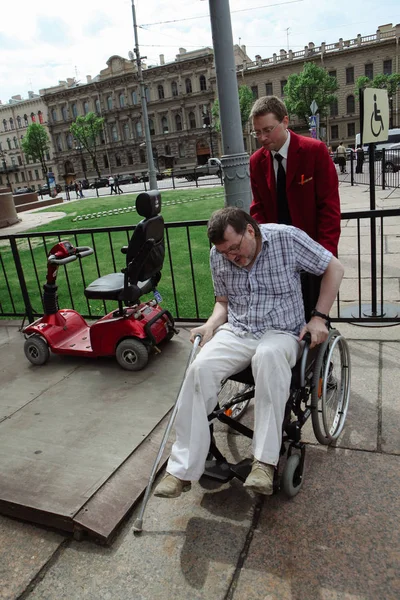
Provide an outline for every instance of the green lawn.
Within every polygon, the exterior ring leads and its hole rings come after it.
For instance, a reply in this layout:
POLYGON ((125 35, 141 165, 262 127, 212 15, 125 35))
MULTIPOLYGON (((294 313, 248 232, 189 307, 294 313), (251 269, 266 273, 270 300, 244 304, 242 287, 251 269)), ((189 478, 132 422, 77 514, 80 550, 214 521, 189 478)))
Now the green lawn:
MULTIPOLYGON (((60 307, 72 307, 85 314, 89 314, 89 305, 83 294, 83 287, 99 276, 119 270, 124 266, 124 257, 119 251, 129 240, 126 232, 101 233, 98 228, 135 225, 141 218, 133 209, 137 193, 120 196, 103 199, 98 198, 83 200, 45 209, 45 213, 57 211, 66 213, 65 217, 34 229, 29 232, 53 232, 78 230, 75 234, 61 234, 61 239, 68 239, 75 245, 87 245, 94 248, 96 254, 71 264, 66 268, 60 268, 58 278, 60 307), (78 233, 82 228, 94 230, 91 234, 78 233), (69 295, 67 281, 71 289, 69 295)), ((182 318, 194 318, 198 310, 200 318, 206 318, 212 310, 213 296, 209 267, 209 246, 204 226, 188 228, 170 228, 167 233, 171 253, 167 252, 159 288, 163 298, 162 306, 182 318), (174 302, 171 268, 171 262, 174 277, 177 305, 177 311, 174 302), (193 268, 190 264, 189 245, 193 259, 193 268), (197 311, 193 286, 197 293, 197 311)), ((162 212, 165 222, 183 222, 208 219, 213 211, 223 206, 224 200, 223 187, 209 189, 162 191, 162 212)), ((41 312, 40 290, 45 280, 47 254, 52 246, 60 238, 57 234, 51 238, 18 239, 18 249, 33 308, 41 312)), ((7 287, 7 283, 12 292, 16 311, 23 312, 23 303, 11 250, 8 246, 0 246, 0 272, 4 273, 0 281, 0 292, 1 312, 13 312, 12 302, 7 287)), ((99 301, 90 301, 90 312, 95 316, 104 314, 104 304, 99 301)), ((107 303, 106 310, 110 311, 115 307, 115 303, 107 303)))

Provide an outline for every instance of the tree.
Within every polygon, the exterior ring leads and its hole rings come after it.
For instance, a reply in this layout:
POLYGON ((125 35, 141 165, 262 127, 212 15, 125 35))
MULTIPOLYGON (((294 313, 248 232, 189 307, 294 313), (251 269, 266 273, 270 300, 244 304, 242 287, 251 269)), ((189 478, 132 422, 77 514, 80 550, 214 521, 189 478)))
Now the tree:
MULTIPOLYGON (((252 106, 254 102, 254 98, 253 94, 251 90, 247 85, 243 85, 238 88, 239 103, 241 119, 242 128, 243 130, 248 122, 252 106)), ((214 120, 214 127, 217 132, 221 131, 220 116, 219 106, 219 102, 220 101, 216 100, 213 105, 212 109, 212 113, 214 120)))
POLYGON ((41 164, 43 175, 49 186, 47 171, 46 156, 49 152, 50 146, 49 138, 46 130, 44 126, 38 123, 31 123, 28 127, 25 135, 21 141, 22 148, 26 156, 30 157, 35 161, 39 161, 41 164))
POLYGON ((97 160, 97 149, 98 135, 103 131, 104 117, 99 117, 93 112, 88 112, 86 115, 77 117, 75 122, 70 126, 70 131, 80 146, 86 150, 92 159, 93 166, 96 171, 100 179, 101 175, 97 160))
POLYGON ((337 99, 334 93, 338 88, 336 77, 331 77, 326 70, 310 62, 305 64, 303 70, 298 74, 293 74, 289 76, 286 86, 284 87, 285 103, 290 115, 294 114, 308 126, 309 120, 311 114, 310 105, 314 99, 318 106, 318 111, 321 117, 327 116, 329 106, 337 99))
POLYGON ((393 99, 400 85, 400 73, 394 73, 390 75, 379 74, 372 80, 365 76, 359 77, 356 82, 356 95, 359 96, 359 91, 368 87, 379 89, 387 89, 388 94, 390 119, 389 128, 393 128, 394 122, 394 104, 393 99))

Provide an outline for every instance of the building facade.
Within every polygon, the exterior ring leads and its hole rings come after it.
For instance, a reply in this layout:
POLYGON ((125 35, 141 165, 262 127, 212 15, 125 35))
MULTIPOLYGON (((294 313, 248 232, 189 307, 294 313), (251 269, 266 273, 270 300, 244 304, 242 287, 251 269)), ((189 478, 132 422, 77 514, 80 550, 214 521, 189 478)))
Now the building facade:
MULTIPOLYGON (((281 50, 270 58, 263 59, 257 55, 255 61, 238 66, 238 82, 246 84, 252 89, 254 97, 273 94, 284 99, 284 88, 290 74, 301 72, 305 63, 311 61, 327 70, 330 75, 336 77, 339 88, 336 93, 337 101, 332 105, 326 122, 321 123, 325 128, 325 134, 322 139, 334 148, 342 141, 348 146, 354 147, 356 134, 360 132, 360 124, 359 103, 355 88, 357 79, 361 76, 366 76, 372 79, 377 75, 382 73, 387 75, 400 72, 399 55, 400 25, 393 26, 391 24, 378 27, 376 34, 347 40, 340 39, 335 43, 316 46, 311 42, 302 50, 297 52, 281 50)), ((393 106, 391 127, 400 127, 400 95, 399 88, 393 100, 393 106)), ((296 119, 291 119, 291 127, 299 132, 309 134, 304 124, 296 119)), ((251 146, 255 150, 255 140, 251 146)))
MULTIPOLYGON (((22 150, 21 142, 29 125, 34 122, 42 124, 47 130, 47 108, 41 96, 28 91, 28 99, 24 99, 20 96, 13 96, 6 105, 0 104, 0 186, 8 186, 14 192, 21 188, 27 187, 37 191, 46 181, 46 177, 43 173, 41 164, 26 156, 22 150)), ((54 153, 51 142, 51 136, 49 132, 50 148, 46 158, 49 172, 55 168, 53 160, 54 153)), ((58 174, 56 170, 55 175, 57 180, 58 174)))

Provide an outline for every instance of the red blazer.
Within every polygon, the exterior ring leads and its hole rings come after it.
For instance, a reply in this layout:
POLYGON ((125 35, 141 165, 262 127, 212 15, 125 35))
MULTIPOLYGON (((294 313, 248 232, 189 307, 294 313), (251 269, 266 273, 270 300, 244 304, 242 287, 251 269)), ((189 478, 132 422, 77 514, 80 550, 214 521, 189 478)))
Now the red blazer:
MULTIPOLYGON (((335 166, 324 144, 320 141, 298 135, 291 131, 287 162, 286 186, 288 205, 293 225, 305 231, 308 235, 337 256, 337 248, 340 235, 340 201, 338 187, 338 178, 335 166)), ((250 209, 250 213, 258 223, 277 222, 276 184, 271 152, 261 147, 250 158, 250 175, 253 199, 250 209)))

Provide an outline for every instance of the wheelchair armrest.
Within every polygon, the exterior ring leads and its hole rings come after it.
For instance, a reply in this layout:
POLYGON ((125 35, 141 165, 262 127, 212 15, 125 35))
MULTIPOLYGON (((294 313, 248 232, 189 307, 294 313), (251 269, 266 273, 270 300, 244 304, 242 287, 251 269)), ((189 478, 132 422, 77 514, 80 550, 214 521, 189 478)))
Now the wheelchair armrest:
POLYGON ((121 253, 125 254, 126 255, 128 250, 128 246, 123 246, 121 249, 121 253))

